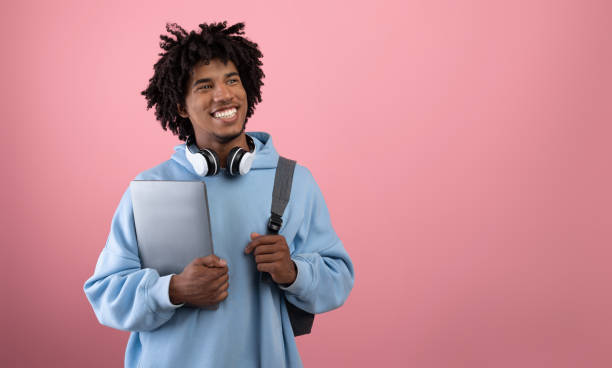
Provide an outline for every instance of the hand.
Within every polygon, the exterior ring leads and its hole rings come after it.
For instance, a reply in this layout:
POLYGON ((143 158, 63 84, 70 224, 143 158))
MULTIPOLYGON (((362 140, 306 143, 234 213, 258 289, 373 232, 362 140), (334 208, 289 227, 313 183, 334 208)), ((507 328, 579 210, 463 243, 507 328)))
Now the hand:
POLYGON ((169 291, 170 301, 174 304, 179 304, 183 303, 194 306, 201 307, 208 306, 216 304, 225 299, 228 295, 229 279, 227 263, 213 254, 208 256, 194 259, 180 274, 171 276, 169 291))
POLYGON ((251 233, 251 242, 245 247, 245 254, 253 253, 255 257, 255 261, 257 265, 257 270, 261 272, 268 272, 276 283, 288 286, 294 282, 297 276, 297 268, 294 262, 291 260, 289 248, 283 235, 262 235, 255 233, 251 233))

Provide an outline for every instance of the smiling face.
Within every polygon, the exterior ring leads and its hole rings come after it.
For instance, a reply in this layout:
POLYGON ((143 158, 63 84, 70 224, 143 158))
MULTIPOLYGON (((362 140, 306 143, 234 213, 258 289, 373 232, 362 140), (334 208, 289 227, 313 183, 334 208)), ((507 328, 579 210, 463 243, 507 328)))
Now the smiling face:
POLYGON ((229 61, 225 64, 217 59, 212 59, 209 64, 199 64, 195 66, 189 80, 185 97, 185 106, 178 106, 179 115, 190 120, 193 126, 197 141, 202 143, 213 141, 220 143, 227 143, 240 136, 244 132, 247 108, 247 94, 241 82, 239 74, 233 62, 229 61))

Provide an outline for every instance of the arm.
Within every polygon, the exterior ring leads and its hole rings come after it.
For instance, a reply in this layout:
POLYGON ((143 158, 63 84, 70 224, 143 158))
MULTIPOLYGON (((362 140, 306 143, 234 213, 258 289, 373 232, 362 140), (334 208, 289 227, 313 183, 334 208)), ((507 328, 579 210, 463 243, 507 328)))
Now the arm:
POLYGON ((332 226, 329 212, 320 189, 312 177, 308 175, 311 182, 308 202, 310 207, 305 208, 306 216, 294 239, 294 251, 291 256, 298 270, 296 279, 292 284, 286 287, 279 285, 280 289, 284 290, 287 300, 296 306, 308 312, 317 314, 332 310, 341 306, 346 300, 353 286, 354 280, 354 271, 352 262, 332 226))
POLYGON ((141 269, 138 253, 131 197, 129 187, 123 196, 113 217, 110 233, 106 245, 100 255, 93 275, 85 282, 84 289, 86 295, 91 304, 100 323, 107 326, 123 330, 136 331, 147 331, 157 328, 169 320, 180 305, 174 305, 170 302, 168 291, 171 275, 160 277, 157 271, 152 269, 141 269))

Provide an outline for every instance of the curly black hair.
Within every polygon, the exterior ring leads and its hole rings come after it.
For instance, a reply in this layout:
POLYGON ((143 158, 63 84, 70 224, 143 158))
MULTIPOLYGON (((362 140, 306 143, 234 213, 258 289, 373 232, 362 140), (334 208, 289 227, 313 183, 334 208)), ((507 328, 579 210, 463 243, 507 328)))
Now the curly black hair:
POLYGON ((241 36, 245 25, 241 22, 228 27, 226 21, 219 23, 199 24, 200 32, 192 31, 188 33, 181 27, 175 23, 166 23, 166 30, 177 38, 172 38, 167 35, 160 35, 161 41, 160 46, 165 52, 160 53, 161 58, 154 64, 154 75, 149 81, 148 87, 140 93, 147 99, 147 110, 155 105, 155 116, 161 123, 163 130, 169 129, 183 141, 194 134, 193 126, 188 118, 183 118, 178 114, 177 105, 185 106, 186 86, 193 68, 196 64, 203 63, 207 64, 214 59, 220 59, 225 65, 229 59, 235 64, 247 96, 247 110, 245 122, 253 114, 256 104, 262 101, 261 90, 263 83, 264 74, 261 68, 263 56, 259 49, 257 44, 241 36))

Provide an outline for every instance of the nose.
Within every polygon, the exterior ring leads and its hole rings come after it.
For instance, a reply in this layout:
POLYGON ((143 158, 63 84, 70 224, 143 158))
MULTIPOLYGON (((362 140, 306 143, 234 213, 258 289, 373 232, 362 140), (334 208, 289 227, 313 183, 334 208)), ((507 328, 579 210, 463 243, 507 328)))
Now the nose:
POLYGON ((222 101, 231 99, 232 96, 228 86, 223 83, 220 83, 215 86, 214 90, 213 97, 215 101, 222 101))

